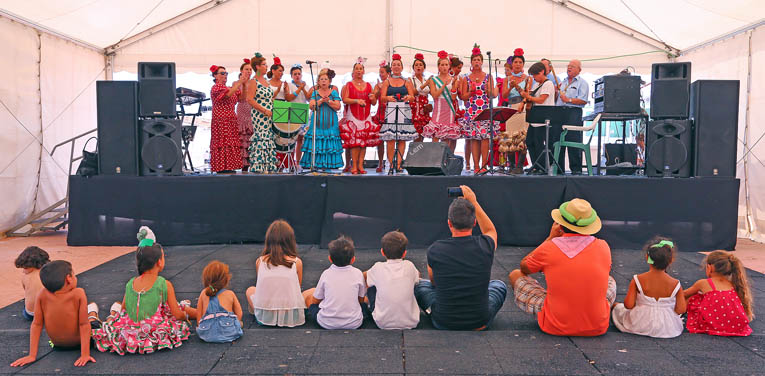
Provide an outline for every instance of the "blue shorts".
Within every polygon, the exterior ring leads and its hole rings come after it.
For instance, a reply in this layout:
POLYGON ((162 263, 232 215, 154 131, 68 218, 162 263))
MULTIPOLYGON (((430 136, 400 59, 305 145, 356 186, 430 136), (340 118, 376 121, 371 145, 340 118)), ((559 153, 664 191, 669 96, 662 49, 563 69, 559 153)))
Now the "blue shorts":
POLYGON ((33 321, 34 317, 34 313, 31 313, 27 311, 25 307, 23 307, 22 310, 22 317, 29 321, 33 321))

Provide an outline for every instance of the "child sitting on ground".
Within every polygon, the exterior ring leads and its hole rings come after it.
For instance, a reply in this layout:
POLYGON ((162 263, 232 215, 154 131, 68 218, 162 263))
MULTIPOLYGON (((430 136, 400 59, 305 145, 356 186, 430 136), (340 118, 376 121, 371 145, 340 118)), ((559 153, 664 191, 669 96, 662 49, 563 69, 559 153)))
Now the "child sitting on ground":
POLYGON ((22 366, 34 362, 37 356, 40 336, 44 327, 54 350, 60 350, 80 349, 80 357, 75 361, 74 366, 83 366, 90 362, 96 362, 90 354, 91 325, 88 320, 87 310, 88 306, 85 291, 81 288, 77 288, 77 279, 69 262, 58 260, 44 265, 40 270, 40 279, 44 287, 36 297, 34 310, 35 314, 30 330, 30 344, 29 355, 21 358, 12 363, 13 367, 22 366))
POLYGON ((675 245, 671 240, 663 238, 655 238, 645 248, 645 258, 650 270, 640 275, 634 275, 629 287, 624 303, 616 303, 613 309, 612 318, 615 325, 620 331, 657 338, 673 338, 678 336, 684 331, 683 321, 680 315, 686 312, 686 302, 680 282, 666 273, 666 269, 674 260, 675 245))
POLYGON ((249 287, 246 291, 250 313, 254 314, 257 322, 261 325, 287 327, 293 327, 305 324, 305 303, 301 290, 303 270, 303 264, 297 253, 297 246, 293 228, 285 221, 280 219, 273 222, 266 231, 265 246, 260 257, 256 260, 257 286, 249 287))
POLYGON ((419 280, 419 273, 412 262, 402 259, 406 256, 407 238, 403 233, 398 231, 392 231, 385 234, 381 240, 381 253, 386 258, 386 262, 377 262, 369 270, 364 273, 366 282, 369 307, 375 322, 380 329, 412 329, 418 325, 420 316, 419 309, 414 293, 414 287, 419 280))
POLYGON ((23 270, 22 281, 22 285, 24 289, 24 306, 22 310, 22 315, 26 320, 31 321, 34 319, 34 307, 37 295, 43 288, 39 274, 41 268, 50 261, 49 256, 47 252, 35 246, 29 246, 15 259, 15 267, 23 270))
POLYGON ((730 252, 722 251, 713 251, 702 262, 707 278, 699 280, 685 292, 685 296, 688 300, 687 319, 686 325, 689 332, 723 336, 749 336, 752 332, 749 322, 754 319, 752 297, 748 282, 745 268, 740 260, 730 252))
POLYGON ((228 265, 214 259, 205 267, 202 274, 202 280, 204 288, 198 299, 198 305, 196 309, 189 306, 184 307, 185 312, 198 323, 196 332, 200 339, 206 342, 222 343, 234 341, 243 335, 242 325, 242 309, 238 299, 233 291, 227 289, 231 276, 228 265))
MULTIPOLYGON (((182 309, 177 302, 173 285, 158 275, 165 267, 164 252, 160 244, 149 238, 142 238, 135 255, 139 276, 132 278, 127 282, 122 303, 117 303, 116 307, 117 315, 111 316, 104 321, 100 329, 94 331, 93 336, 97 349, 102 352, 111 351, 123 356, 126 352, 133 353, 148 354, 160 349, 180 347, 183 341, 188 339, 190 332, 187 314, 182 309)), ((139 238, 148 235, 140 233, 139 238)))
POLYGON ((364 314, 362 307, 366 308, 364 301, 366 290, 363 274, 359 269, 351 266, 355 261, 353 240, 347 237, 341 236, 329 243, 329 261, 333 264, 322 273, 316 288, 309 289, 303 292, 307 309, 306 315, 317 322, 323 329, 357 329, 363 324, 364 314))

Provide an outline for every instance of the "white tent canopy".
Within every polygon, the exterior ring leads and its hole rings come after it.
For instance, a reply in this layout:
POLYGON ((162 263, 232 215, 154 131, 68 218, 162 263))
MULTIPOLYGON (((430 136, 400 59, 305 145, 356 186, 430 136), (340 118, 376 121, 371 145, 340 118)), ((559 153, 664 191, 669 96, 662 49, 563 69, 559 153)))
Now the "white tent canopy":
POLYGON ((0 67, 11 73, 0 85, 0 144, 5 152, 0 157, 0 191, 7 199, 0 213, 0 231, 66 196, 68 151, 48 154, 55 144, 95 127, 95 80, 112 78, 112 71, 135 71, 137 61, 175 61, 179 72, 205 73, 211 64, 238 67, 241 59, 259 51, 268 57, 276 53, 286 65, 309 59, 324 62, 344 74, 358 55, 369 58, 374 64, 398 51, 407 61, 417 52, 425 52, 427 62, 435 61, 435 51, 442 50, 468 56, 473 43, 478 43, 496 59, 504 60, 517 46, 525 49, 527 62, 546 57, 556 61, 583 59, 585 72, 597 75, 617 72, 629 65, 645 76, 654 62, 692 61, 693 79, 741 79, 738 175, 741 179, 740 234, 765 241, 765 182, 765 142, 758 143, 765 130, 765 97, 759 84, 765 80, 765 18, 765 2, 757 0, 530 0, 523 3, 491 0, 469 4, 462 0, 338 0, 286 2, 273 0, 136 0, 129 2, 113 0, 34 0, 20 1, 0 0, 0 39, 4 47, 0 67))

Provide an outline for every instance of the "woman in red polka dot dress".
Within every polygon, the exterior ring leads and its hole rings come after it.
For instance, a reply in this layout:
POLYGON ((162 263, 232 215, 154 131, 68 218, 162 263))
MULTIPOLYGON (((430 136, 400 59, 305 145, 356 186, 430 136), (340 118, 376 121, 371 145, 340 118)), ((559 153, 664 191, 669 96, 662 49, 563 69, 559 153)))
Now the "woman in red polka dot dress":
POLYGON ((745 268, 740 260, 731 253, 723 251, 716 251, 709 254, 702 264, 705 268, 707 278, 698 281, 683 293, 688 298, 687 309, 687 321, 686 326, 689 332, 723 336, 749 336, 752 332, 749 322, 754 318, 752 297, 747 278, 745 268))
POLYGON ((242 169, 242 159, 241 144, 239 136, 239 127, 235 109, 238 97, 241 92, 241 86, 250 78, 242 76, 231 88, 226 86, 228 76, 225 67, 212 65, 210 69, 213 75, 215 83, 211 89, 210 93, 213 105, 212 109, 211 136, 210 150, 211 156, 210 162, 212 171, 220 173, 232 173, 234 169, 242 169))

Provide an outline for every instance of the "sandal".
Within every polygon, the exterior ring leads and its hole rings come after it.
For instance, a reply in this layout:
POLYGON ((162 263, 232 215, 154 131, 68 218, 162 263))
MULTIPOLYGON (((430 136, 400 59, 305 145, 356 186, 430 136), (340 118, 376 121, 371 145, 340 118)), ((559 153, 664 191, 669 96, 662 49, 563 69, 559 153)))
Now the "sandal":
POLYGON ((364 175, 362 174, 367 174, 367 171, 365 170, 359 170, 358 173, 364 175))
POLYGON ((381 163, 376 169, 377 174, 378 173, 382 173, 383 172, 383 168, 381 163))
POLYGON ((350 166, 346 166, 342 171, 343 173, 347 173, 352 171, 351 170, 350 166))
POLYGON ((99 322, 101 321, 99 317, 99 309, 96 303, 95 302, 91 302, 87 307, 88 314, 88 318, 99 322))
POLYGON ((107 321, 118 317, 122 309, 121 303, 117 302, 114 302, 110 308, 110 315, 106 318, 107 321))

